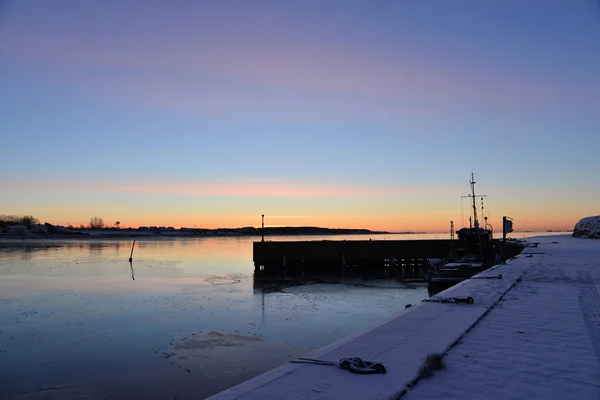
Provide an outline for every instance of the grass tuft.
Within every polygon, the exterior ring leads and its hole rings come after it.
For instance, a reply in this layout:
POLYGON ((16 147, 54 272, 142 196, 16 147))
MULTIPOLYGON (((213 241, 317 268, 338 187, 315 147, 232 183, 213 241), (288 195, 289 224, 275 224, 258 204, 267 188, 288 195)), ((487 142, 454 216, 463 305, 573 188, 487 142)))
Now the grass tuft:
POLYGON ((433 353, 428 354, 419 369, 419 378, 427 378, 431 377, 436 370, 442 370, 446 368, 446 367, 443 361, 443 354, 435 352, 431 352, 433 353))

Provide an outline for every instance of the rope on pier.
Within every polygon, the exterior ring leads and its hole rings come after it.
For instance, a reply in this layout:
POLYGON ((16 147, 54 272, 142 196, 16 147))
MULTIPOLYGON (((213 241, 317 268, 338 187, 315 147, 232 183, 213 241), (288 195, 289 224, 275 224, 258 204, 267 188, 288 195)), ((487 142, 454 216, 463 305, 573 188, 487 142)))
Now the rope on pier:
POLYGON ((458 297, 453 297, 437 299, 423 299, 422 302, 443 303, 457 304, 459 303, 474 304, 475 301, 474 298, 469 296, 469 297, 464 298, 458 297))
POLYGON ((304 363, 320 365, 335 366, 341 369, 347 370, 353 373, 362 374, 386 374, 386 368, 382 363, 375 361, 367 361, 357 357, 343 357, 337 362, 300 357, 289 362, 294 363, 304 363))
POLYGON ((498 274, 497 276, 480 276, 482 277, 476 276, 465 279, 503 279, 503 278, 502 274, 498 274))

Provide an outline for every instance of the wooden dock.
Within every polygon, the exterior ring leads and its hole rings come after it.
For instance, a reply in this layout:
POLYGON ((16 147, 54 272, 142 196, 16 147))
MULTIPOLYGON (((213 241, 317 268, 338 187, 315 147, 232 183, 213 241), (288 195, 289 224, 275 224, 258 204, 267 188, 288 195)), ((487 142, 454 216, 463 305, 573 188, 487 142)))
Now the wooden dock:
MULTIPOLYGON (((356 240, 288 241, 261 241, 253 243, 253 258, 256 276, 275 277, 322 276, 344 278, 349 277, 394 278, 401 280, 427 280, 430 259, 447 257, 452 249, 453 240, 431 240, 356 240)), ((503 254, 509 258, 519 253, 520 249, 497 241, 503 248, 503 254)))

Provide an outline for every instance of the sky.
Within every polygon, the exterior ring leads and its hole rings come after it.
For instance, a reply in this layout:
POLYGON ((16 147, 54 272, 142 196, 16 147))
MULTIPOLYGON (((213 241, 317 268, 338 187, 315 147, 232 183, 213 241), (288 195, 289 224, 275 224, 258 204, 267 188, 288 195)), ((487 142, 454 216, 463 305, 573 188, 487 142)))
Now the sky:
POLYGON ((51 224, 87 224, 92 216, 102 217, 107 225, 197 227, 205 228, 259 226, 264 213, 266 226, 313 226, 401 231, 446 232, 452 219, 458 228, 468 223, 469 179, 474 172, 477 193, 486 194, 483 212, 498 232, 503 215, 513 217, 515 230, 571 229, 581 217, 600 214, 600 5, 597 0, 442 0, 160 1, 0 0, 0 215, 31 215, 51 224))

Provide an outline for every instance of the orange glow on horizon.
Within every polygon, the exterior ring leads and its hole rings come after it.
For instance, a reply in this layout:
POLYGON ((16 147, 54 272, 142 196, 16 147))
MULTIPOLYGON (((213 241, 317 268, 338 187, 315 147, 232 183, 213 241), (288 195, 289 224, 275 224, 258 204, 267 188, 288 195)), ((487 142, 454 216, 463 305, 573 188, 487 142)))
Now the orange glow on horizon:
MULTIPOLYGON (((336 229, 368 229, 374 231, 401 232, 406 231, 432 233, 449 232, 449 220, 445 223, 434 217, 428 218, 403 218, 396 216, 337 216, 319 217, 297 216, 273 216, 265 215, 265 227, 294 227, 307 226, 336 229)), ((193 216, 144 216, 138 219, 122 219, 119 227, 136 229, 142 226, 207 229, 252 227, 261 228, 261 215, 252 216, 193 216)), ((534 220, 521 222, 515 218, 515 231, 532 231, 539 232, 549 230, 571 230, 577 221, 558 219, 551 222, 534 220)), ((501 216, 498 221, 491 221, 496 235, 502 233, 501 216)), ((89 224, 89 220, 70 222, 74 227, 89 224)), ((58 220, 48 222, 57 225, 68 226, 66 222, 58 220)), ((107 227, 115 227, 114 221, 104 218, 107 227)), ((455 230, 464 227, 455 220, 455 230)))
MULTIPOLYGON (((87 226, 92 216, 102 217, 107 226, 114 227, 119 220, 121 228, 137 228, 141 226, 203 228, 212 229, 221 228, 260 227, 263 211, 266 226, 313 226, 327 228, 366 229, 391 232, 408 231, 434 233, 449 232, 450 221, 454 221, 456 230, 467 225, 469 219, 454 207, 455 191, 438 185, 435 189, 414 187, 398 188, 373 183, 351 182, 289 182, 274 180, 230 181, 158 182, 154 184, 147 182, 68 181, 21 182, 5 181, 11 187, 21 191, 23 198, 47 198, 49 192, 60 192, 63 199, 41 203, 16 202, 10 205, 10 215, 33 215, 42 221, 57 225, 87 226)), ((542 205, 503 200, 492 208, 514 218, 516 231, 570 230, 580 218, 591 215, 595 207, 591 202, 577 209, 564 207, 559 199, 542 205)), ((488 219, 497 232, 501 232, 501 214, 495 214, 488 219)))

